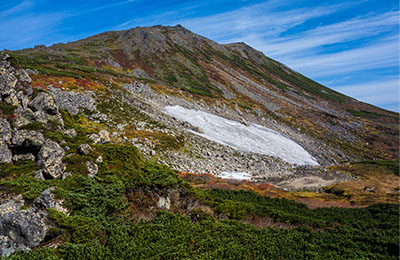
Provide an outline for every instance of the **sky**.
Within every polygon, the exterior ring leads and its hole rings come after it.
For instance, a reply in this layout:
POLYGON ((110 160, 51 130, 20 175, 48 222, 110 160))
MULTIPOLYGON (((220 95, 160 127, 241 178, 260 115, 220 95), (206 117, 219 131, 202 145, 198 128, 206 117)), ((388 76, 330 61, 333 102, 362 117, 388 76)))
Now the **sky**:
POLYGON ((320 83, 359 100, 390 110, 399 112, 399 50, 399 0, 350 0, 346 1, 288 0, 216 0, 212 1, 190 0, 183 1, 165 0, 124 0, 120 1, 70 0, 61 1, 41 0, 9 0, 0 2, 0 50, 7 49, 13 50, 32 47, 39 44, 51 45, 55 43, 73 41, 106 31, 127 29, 138 26, 167 25, 180 24, 192 31, 220 43, 244 42, 274 59, 320 83))

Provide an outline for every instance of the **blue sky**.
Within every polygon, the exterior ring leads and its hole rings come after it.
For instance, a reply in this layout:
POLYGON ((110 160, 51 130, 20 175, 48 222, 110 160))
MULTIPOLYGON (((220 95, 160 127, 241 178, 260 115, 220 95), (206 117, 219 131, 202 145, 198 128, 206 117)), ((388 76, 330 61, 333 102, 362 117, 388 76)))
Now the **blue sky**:
POLYGON ((275 0, 263 1, 251 0, 177 1, 169 0, 163 1, 125 0, 119 1, 71 0, 61 1, 39 0, 10 0, 0 2, 0 49, 17 49, 31 47, 37 44, 50 44, 76 40, 109 30, 120 30, 140 26, 181 24, 194 32, 221 43, 244 42, 311 78, 327 86, 360 100, 394 111, 399 111, 399 4, 397 0, 324 1, 304 0, 275 0))

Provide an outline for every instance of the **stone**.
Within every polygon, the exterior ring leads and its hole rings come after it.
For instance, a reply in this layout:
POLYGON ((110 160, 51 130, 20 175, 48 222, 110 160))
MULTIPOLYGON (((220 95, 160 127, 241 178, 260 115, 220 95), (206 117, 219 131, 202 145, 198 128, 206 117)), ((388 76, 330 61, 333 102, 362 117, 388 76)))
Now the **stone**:
POLYGON ((103 162, 103 157, 100 155, 96 160, 96 161, 94 162, 99 163, 103 162))
POLYGON ((170 209, 171 205, 171 202, 169 197, 164 198, 166 197, 161 196, 158 201, 157 203, 157 207, 161 209, 170 209))
POLYGON ((42 193, 33 203, 34 206, 38 208, 46 209, 51 208, 68 215, 68 210, 62 206, 62 204, 63 200, 55 199, 53 192, 56 188, 55 187, 51 187, 42 192, 42 193))
POLYGON ((19 106, 20 104, 16 94, 14 93, 16 92, 11 92, 10 95, 8 95, 5 99, 4 97, 4 101, 8 104, 12 106, 19 106))
POLYGON ((40 133, 35 131, 18 130, 14 132, 14 135, 11 141, 13 147, 22 148, 26 148, 25 150, 29 151, 30 150, 39 150, 43 144, 44 144, 45 140, 44 136, 40 133))
POLYGON ((47 115, 44 111, 40 110, 39 111, 35 111, 34 114, 34 121, 38 122, 44 125, 47 124, 48 120, 47 115))
POLYGON ((2 141, 6 143, 10 141, 12 136, 11 129, 9 122, 4 118, 0 118, 0 141, 2 141))
POLYGON ((8 147, 5 142, 1 141, 0 142, 0 163, 11 163, 12 161, 12 153, 10 149, 8 147))
POLYGON ((60 89, 52 87, 49 87, 49 91, 53 96, 56 103, 59 107, 65 109, 73 115, 79 114, 80 108, 86 109, 91 111, 95 111, 96 107, 94 99, 90 96, 91 92, 86 92, 78 93, 71 91, 64 91, 60 89))
POLYGON ((21 69, 17 71, 17 76, 18 74, 19 81, 24 82, 31 83, 32 81, 32 80, 28 74, 24 69, 21 69))
POLYGON ((17 154, 12 157, 12 159, 14 162, 21 161, 27 161, 25 160, 35 161, 35 157, 32 153, 28 153, 26 154, 18 154, 17 156, 17 154))
POLYGON ((18 80, 13 74, 9 73, 3 69, 3 71, 0 71, 0 96, 5 97, 9 96, 11 93, 15 92, 15 87, 18 80))
POLYGON ((93 134, 89 135, 89 139, 91 139, 92 140, 94 144, 105 144, 110 142, 110 133, 106 129, 102 129, 98 134, 93 134))
POLYGON ((93 150, 90 145, 85 143, 86 144, 81 144, 78 148, 78 153, 81 155, 87 155, 91 152, 93 151, 93 150))
POLYGON ((53 97, 49 94, 41 92, 29 103, 29 106, 34 112, 39 111, 43 111, 51 115, 56 115, 58 112, 58 107, 55 102, 53 97))
POLYGON ((63 133, 71 138, 75 138, 77 135, 77 134, 75 130, 76 129, 68 129, 63 132, 63 133))
POLYGON ((35 122, 36 120, 34 112, 31 109, 27 108, 25 109, 21 107, 19 107, 18 109, 17 107, 16 114, 17 116, 13 123, 13 124, 15 128, 19 128, 25 125, 35 122))
POLYGON ((16 251, 21 250, 28 250, 33 247, 38 246, 44 239, 50 228, 48 224, 47 212, 36 208, 37 207, 32 207, 26 210, 21 208, 24 204, 22 199, 17 197, 17 198, 4 202, 0 207, 0 253, 2 257, 7 256, 16 251))
POLYGON ((43 170, 41 169, 37 171, 34 173, 34 178, 38 180, 45 180, 43 173, 43 170))
POLYGON ((40 150, 38 154, 38 159, 37 164, 42 167, 43 171, 43 175, 45 179, 61 179, 63 175, 64 169, 65 171, 65 166, 62 162, 65 153, 63 148, 62 148, 55 142, 48 140, 43 145, 40 150))
POLYGON ((88 172, 88 176, 91 177, 92 177, 97 174, 98 170, 98 166, 94 163, 90 161, 87 161, 86 163, 86 167, 88 172))

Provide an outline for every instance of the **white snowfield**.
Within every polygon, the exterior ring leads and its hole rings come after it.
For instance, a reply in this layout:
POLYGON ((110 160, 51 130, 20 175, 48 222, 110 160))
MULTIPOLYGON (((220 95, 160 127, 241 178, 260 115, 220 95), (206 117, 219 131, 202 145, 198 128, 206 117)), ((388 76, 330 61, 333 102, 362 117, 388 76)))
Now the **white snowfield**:
POLYGON ((251 176, 249 173, 245 172, 235 172, 227 171, 223 171, 218 174, 214 175, 217 177, 227 179, 245 180, 251 180, 251 176))
POLYGON ((304 165, 319 165, 317 161, 305 150, 299 145, 284 135, 272 130, 256 124, 251 124, 249 127, 238 122, 226 119, 203 111, 187 109, 177 105, 175 106, 166 106, 164 111, 168 114, 182 121, 186 121, 196 127, 200 127, 204 132, 204 134, 192 131, 194 133, 221 144, 226 145, 239 150, 252 152, 272 156, 277 157, 291 164, 304 165))

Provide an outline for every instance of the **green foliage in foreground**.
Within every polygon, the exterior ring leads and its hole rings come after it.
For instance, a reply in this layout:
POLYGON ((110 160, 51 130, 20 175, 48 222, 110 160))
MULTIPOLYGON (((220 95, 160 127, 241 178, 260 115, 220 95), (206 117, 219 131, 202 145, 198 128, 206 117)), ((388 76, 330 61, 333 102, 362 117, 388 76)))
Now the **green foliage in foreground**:
MULTIPOLYGON (((76 172, 64 180, 42 181, 35 180, 32 176, 35 169, 33 163, 12 166, 5 164, 0 165, 3 173, 1 182, 2 186, 22 194, 28 201, 32 201, 45 189, 51 186, 56 186, 55 196, 64 200, 63 205, 71 211, 69 216, 51 209, 48 216, 55 225, 46 241, 40 246, 29 252, 17 252, 5 259, 397 259, 399 246, 398 235, 398 205, 381 204, 361 209, 327 208, 311 210, 303 204, 284 199, 272 199, 247 191, 231 191, 219 190, 203 191, 191 187, 180 179, 168 167, 144 160, 135 146, 95 145, 96 156, 102 155, 104 161, 99 164, 99 173, 94 177, 89 177, 82 173, 76 172), (185 197, 181 200, 188 200, 211 208, 215 214, 210 216, 199 208, 192 210, 177 207, 175 212, 180 212, 184 215, 155 209, 156 205, 151 206, 154 217, 146 221, 137 219, 132 216, 132 191, 139 190, 143 191, 143 205, 152 205, 151 194, 165 192, 171 189, 177 190, 185 197), (258 229, 242 222, 242 220, 266 220, 275 225, 258 229), (54 239, 62 242, 56 249, 45 246, 54 239), (274 227, 282 224, 293 228, 279 228, 274 227)), ((76 165, 81 161, 76 155, 65 162, 76 165)), ((82 162, 93 157, 87 156, 82 162)))

